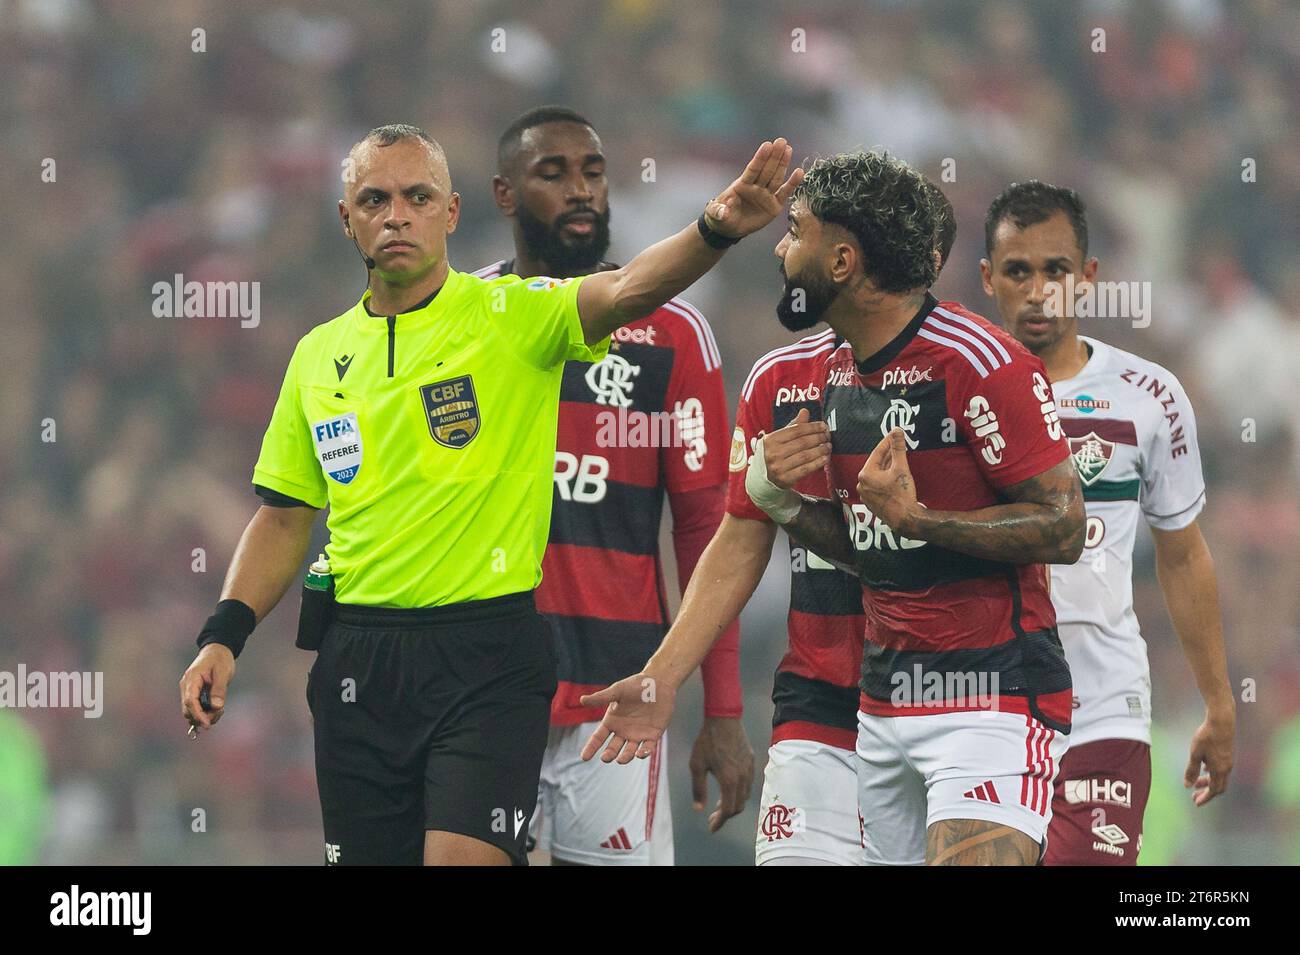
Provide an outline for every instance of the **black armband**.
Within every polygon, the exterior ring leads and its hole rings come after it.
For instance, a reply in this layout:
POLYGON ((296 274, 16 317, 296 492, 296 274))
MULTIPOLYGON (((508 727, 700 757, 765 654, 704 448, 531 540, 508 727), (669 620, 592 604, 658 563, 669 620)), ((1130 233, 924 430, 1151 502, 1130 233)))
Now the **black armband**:
POLYGON ((282 508, 293 507, 313 507, 305 502, 262 485, 254 484, 255 493, 262 499, 263 503, 269 506, 282 508))
POLYGON ((252 608, 238 599, 227 599, 219 602, 214 613, 208 618, 196 642, 200 648, 215 643, 225 646, 231 650, 235 658, 240 655, 248 638, 256 627, 256 615, 252 608))
POLYGON ((701 213, 697 221, 697 227, 701 236, 707 244, 716 249, 724 250, 738 243, 741 239, 726 236, 713 230, 707 223, 705 214, 701 213))

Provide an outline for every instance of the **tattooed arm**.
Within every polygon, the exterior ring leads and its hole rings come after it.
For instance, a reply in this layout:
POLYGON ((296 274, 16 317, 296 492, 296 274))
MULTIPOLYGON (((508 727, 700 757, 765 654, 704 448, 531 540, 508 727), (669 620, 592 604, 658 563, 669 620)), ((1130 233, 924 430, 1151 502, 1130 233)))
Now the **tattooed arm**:
POLYGON ((1018 564, 1076 562, 1082 552, 1085 535, 1085 513, 1081 486, 1073 462, 1068 458, 1052 468, 1001 491, 1008 502, 972 511, 941 511, 927 509, 916 501, 915 485, 906 461, 906 447, 901 430, 895 429, 876 447, 859 475, 858 492, 862 501, 881 519, 900 534, 980 558, 1018 564))
POLYGON ((782 525, 793 540, 843 571, 856 575, 854 564, 855 556, 840 506, 833 501, 804 497, 802 505, 793 520, 782 525))

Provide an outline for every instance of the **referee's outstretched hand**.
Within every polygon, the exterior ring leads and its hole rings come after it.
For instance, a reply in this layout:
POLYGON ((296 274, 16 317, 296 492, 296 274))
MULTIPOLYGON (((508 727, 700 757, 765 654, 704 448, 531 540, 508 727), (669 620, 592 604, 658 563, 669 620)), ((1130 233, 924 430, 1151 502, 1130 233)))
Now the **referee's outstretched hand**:
POLYGON ((762 143, 740 177, 706 206, 705 215, 709 227, 720 234, 733 238, 743 237, 761 229, 783 212, 787 201, 804 176, 803 170, 797 167, 787 178, 786 173, 793 154, 792 148, 783 137, 762 143))
POLYGON ((603 690, 582 696, 579 701, 586 706, 608 705, 603 718, 583 748, 581 758, 585 761, 590 760, 604 746, 601 759, 605 764, 616 760, 621 764, 630 763, 634 757, 645 758, 652 754, 671 719, 675 699, 676 687, 643 672, 619 681, 603 690))
POLYGON ((213 643, 203 647, 180 680, 182 715, 194 728, 211 729, 224 713, 224 704, 229 684, 234 675, 236 667, 235 659, 230 649, 220 644, 213 643), (205 687, 209 689, 210 708, 205 710, 200 701, 200 695, 205 687))

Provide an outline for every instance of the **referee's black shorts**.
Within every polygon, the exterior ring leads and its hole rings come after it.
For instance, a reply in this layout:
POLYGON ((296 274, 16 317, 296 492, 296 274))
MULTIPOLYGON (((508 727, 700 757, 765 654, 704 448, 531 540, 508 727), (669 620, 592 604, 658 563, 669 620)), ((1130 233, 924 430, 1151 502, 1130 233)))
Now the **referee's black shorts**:
POLYGON ((308 678, 307 699, 313 715, 317 779, 322 808, 327 864, 422 864, 425 830, 439 830, 467 835, 500 847, 517 864, 526 864, 527 825, 536 805, 539 776, 548 734, 550 704, 556 689, 556 665, 550 625, 535 610, 531 592, 432 608, 409 610, 339 605, 308 678))

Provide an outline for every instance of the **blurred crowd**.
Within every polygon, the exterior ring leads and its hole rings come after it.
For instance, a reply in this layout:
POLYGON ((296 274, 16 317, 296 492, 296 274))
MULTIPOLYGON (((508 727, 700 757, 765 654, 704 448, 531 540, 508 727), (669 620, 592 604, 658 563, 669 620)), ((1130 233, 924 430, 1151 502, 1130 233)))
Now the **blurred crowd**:
MULTIPOLYGON (((0 0, 0 174, 7 216, 0 276, 6 307, 0 390, 0 670, 103 671, 106 702, 99 720, 75 710, 0 710, 0 862, 318 862, 320 837, 305 677, 311 657, 291 647, 297 601, 292 593, 249 642, 223 723, 197 742, 187 741, 176 689, 239 535, 258 503, 248 481, 295 340, 357 301, 365 270, 337 224, 341 157, 368 128, 391 121, 420 124, 445 146, 464 217, 450 244, 452 266, 465 271, 512 254, 510 232, 490 199, 496 136, 519 112, 546 102, 568 104, 593 120, 608 153, 615 260, 687 224, 767 136, 788 136, 799 157, 883 145, 938 181, 955 203, 960 233, 936 292, 995 318, 978 282, 985 208, 1008 182, 1033 176, 1077 188, 1087 203, 1102 278, 1152 282, 1152 324, 1098 318, 1080 329, 1163 364, 1180 377, 1196 409, 1209 492, 1202 523, 1218 567, 1232 679, 1239 692, 1237 762, 1228 796, 1198 811, 1180 786, 1188 742, 1203 712, 1152 570, 1149 542, 1140 541, 1135 599, 1151 654, 1156 721, 1155 775, 1144 861, 1300 862, 1300 419, 1290 409, 1300 330, 1300 7, 1282 0, 1180 0, 1052 2, 672 0, 402 0, 380 4, 304 0, 0 0), (155 317, 152 286, 184 279, 260 282, 261 319, 155 317)), ((713 323, 732 401, 754 358, 791 339, 774 317, 777 224, 740 245, 687 295, 713 323)), ((771 673, 784 647, 785 577, 775 565, 742 621, 747 730, 760 759, 769 739, 771 673)), ((757 799, 716 837, 691 810, 685 763, 700 707, 682 706, 671 748, 679 862, 751 862, 757 799)))

